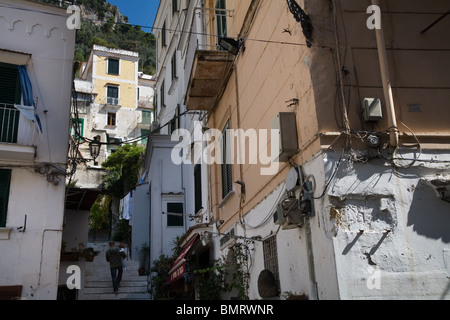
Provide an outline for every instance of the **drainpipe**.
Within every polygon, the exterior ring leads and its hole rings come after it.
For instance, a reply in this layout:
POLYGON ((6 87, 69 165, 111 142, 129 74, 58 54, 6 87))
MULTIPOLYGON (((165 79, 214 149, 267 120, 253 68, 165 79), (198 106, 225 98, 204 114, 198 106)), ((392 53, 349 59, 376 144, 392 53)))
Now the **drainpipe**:
MULTIPOLYGON (((391 84, 388 66, 385 42, 384 37, 384 33, 382 28, 379 29, 375 28, 376 37, 377 43, 378 54, 380 66, 383 88, 385 101, 387 105, 387 110, 388 130, 390 133, 390 144, 392 148, 397 148, 399 143, 399 139, 395 109, 391 84)), ((380 0, 371 0, 373 5, 380 7, 380 0)))

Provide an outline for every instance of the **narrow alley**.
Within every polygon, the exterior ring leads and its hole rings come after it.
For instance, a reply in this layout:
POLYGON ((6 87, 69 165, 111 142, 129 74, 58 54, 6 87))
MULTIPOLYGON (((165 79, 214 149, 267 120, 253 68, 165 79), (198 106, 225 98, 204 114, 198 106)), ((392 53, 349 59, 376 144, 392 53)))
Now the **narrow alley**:
POLYGON ((95 243, 89 243, 89 246, 94 248, 94 250, 99 251, 93 262, 86 263, 85 278, 85 287, 83 300, 150 300, 150 295, 147 291, 147 277, 138 275, 139 262, 127 259, 125 262, 126 264, 126 269, 124 269, 122 280, 119 289, 119 293, 116 297, 113 292, 110 270, 109 265, 105 258, 105 254, 108 247, 108 242, 97 242, 95 243))

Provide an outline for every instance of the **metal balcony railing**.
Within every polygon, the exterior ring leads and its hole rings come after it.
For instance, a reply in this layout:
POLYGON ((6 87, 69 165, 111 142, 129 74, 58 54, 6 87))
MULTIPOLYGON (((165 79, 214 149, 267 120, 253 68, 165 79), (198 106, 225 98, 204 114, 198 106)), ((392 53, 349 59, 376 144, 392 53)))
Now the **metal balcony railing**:
POLYGON ((0 103, 0 142, 7 143, 17 143, 18 131, 19 125, 20 111, 13 106, 12 104, 0 103))
POLYGON ((120 104, 120 100, 119 98, 107 97, 107 103, 108 105, 119 106, 120 104))
POLYGON ((196 13, 204 23, 203 30, 198 30, 195 24, 193 27, 194 34, 200 33, 204 33, 204 38, 199 40, 197 44, 197 50, 201 50, 220 51, 225 50, 219 46, 219 38, 228 36, 228 30, 229 26, 233 24, 234 20, 234 10, 221 9, 217 8, 196 8, 196 13))

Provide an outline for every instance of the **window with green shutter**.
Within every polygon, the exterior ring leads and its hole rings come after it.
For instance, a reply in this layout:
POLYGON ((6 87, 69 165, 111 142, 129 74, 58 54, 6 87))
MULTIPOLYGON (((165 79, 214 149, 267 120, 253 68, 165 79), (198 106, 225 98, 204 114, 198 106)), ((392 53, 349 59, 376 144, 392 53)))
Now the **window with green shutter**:
POLYGON ((73 118, 72 120, 71 118, 71 134, 74 139, 75 140, 79 141, 83 139, 84 135, 84 119, 77 119, 73 118))
POLYGON ((184 214, 183 209, 183 203, 167 203, 167 226, 180 227, 184 226, 184 222, 183 215, 184 214))
POLYGON ((202 185, 201 164, 196 164, 194 168, 194 187, 195 207, 195 214, 197 214, 202 208, 202 185))
POLYGON ((17 143, 17 137, 20 113, 20 111, 14 108, 14 104, 20 104, 21 100, 21 90, 18 66, 10 64, 0 63, 0 142, 13 143, 17 143))
POLYGON ((227 18, 226 5, 226 1, 224 0, 217 0, 216 3, 217 30, 217 35, 219 38, 222 37, 227 37, 227 18))
POLYGON ((227 123, 224 128, 222 132, 222 142, 221 140, 222 148, 222 163, 221 167, 222 185, 222 198, 224 199, 232 190, 233 183, 232 180, 231 147, 231 143, 229 131, 229 123, 227 123))
POLYGON ((119 75, 119 69, 120 61, 119 59, 109 58, 108 59, 108 74, 115 75, 119 75))
POLYGON ((6 225, 6 221, 8 205, 10 187, 11 171, 10 169, 0 169, 0 227, 5 227, 6 225))

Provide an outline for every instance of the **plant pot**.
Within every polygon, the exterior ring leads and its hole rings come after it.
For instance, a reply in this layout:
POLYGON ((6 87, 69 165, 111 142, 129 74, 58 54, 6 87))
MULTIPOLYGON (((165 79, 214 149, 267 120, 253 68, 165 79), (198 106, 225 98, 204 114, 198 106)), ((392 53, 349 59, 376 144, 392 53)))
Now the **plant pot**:
POLYGON ((93 262, 94 260, 94 255, 89 255, 91 256, 86 256, 85 260, 88 262, 93 262))
POLYGON ((60 260, 63 261, 79 261, 79 254, 74 252, 62 252, 61 255, 60 260))
POLYGON ((138 272, 139 276, 145 276, 146 274, 145 268, 142 267, 138 269, 138 272))

